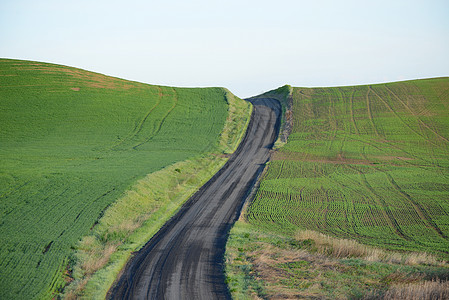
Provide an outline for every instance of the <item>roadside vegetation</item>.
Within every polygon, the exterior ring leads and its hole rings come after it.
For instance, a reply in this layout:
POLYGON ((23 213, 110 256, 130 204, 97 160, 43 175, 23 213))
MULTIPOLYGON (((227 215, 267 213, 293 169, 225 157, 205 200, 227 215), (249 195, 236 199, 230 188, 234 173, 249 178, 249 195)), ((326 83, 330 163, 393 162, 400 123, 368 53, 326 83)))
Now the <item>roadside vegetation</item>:
POLYGON ((249 121, 251 110, 249 105, 222 88, 209 88, 195 89, 154 86, 114 78, 74 68, 37 62, 0 59, 0 70, 0 230, 0 299, 39 299, 57 297, 69 282, 65 297, 89 297, 104 293, 132 252, 139 249, 152 234, 181 206, 183 202, 216 172, 237 146, 249 121))
POLYGON ((264 229, 240 219, 233 228, 227 245, 226 256, 226 273, 228 286, 234 299, 447 299, 449 295, 449 265, 432 255, 412 252, 395 252, 364 245, 351 240, 336 239, 317 232, 307 231, 299 231, 295 236, 288 236, 264 229))
MULTIPOLYGON (((300 244, 295 258, 290 261, 274 248, 272 257, 267 259, 266 264, 274 274, 284 274, 273 285, 278 287, 297 286, 296 293, 305 297, 345 298, 382 297, 391 299, 416 287, 406 285, 413 282, 424 289, 431 286, 447 288, 447 265, 440 261, 449 260, 449 77, 364 86, 329 88, 292 88, 292 129, 287 142, 276 150, 261 179, 260 186, 243 216, 248 224, 238 224, 248 230, 247 234, 254 242, 248 242, 248 248, 233 254, 232 242, 238 234, 232 233, 228 244, 229 272, 243 269, 260 290, 270 285, 269 277, 257 277, 259 261, 255 253, 249 254, 258 242, 262 242, 262 248, 269 249, 266 234, 276 240, 293 241, 300 244), (331 280, 332 275, 316 265, 315 260, 322 256, 335 262, 338 270, 347 269, 344 274, 353 285, 364 284, 346 289, 346 284, 341 283, 341 294, 326 293, 326 289, 340 284, 331 280), (442 269, 434 274, 420 269, 407 269, 402 277, 420 277, 414 282, 385 279, 397 273, 396 268, 406 268, 413 259, 420 261, 416 266, 434 266, 442 269), (352 245, 364 255, 343 254, 334 258, 334 247, 339 248, 332 239, 343 240, 345 245, 352 245), (380 276, 370 284, 369 274, 354 275, 365 268, 359 264, 383 269, 375 272, 380 276), (306 280, 321 275, 331 283, 319 283, 306 280), (293 284, 295 276, 306 270, 319 273, 305 275, 293 284), (299 264, 291 270, 279 262, 299 264), (341 259, 356 260, 350 268, 341 259), (300 256, 303 252, 312 257, 304 262, 300 256), (300 238, 314 231, 315 238, 300 238), (322 243, 327 245, 324 250, 319 250, 322 243), (245 267, 236 267, 240 260, 245 267), (385 282, 389 284, 378 285, 373 282, 385 282), (393 258, 372 259, 376 256, 393 258), (257 242, 257 236, 266 240, 257 242)), ((270 93, 289 97, 287 93, 275 90, 270 93)), ((277 298, 276 293, 267 292, 270 298, 277 298)), ((229 275, 230 281, 235 280, 234 275, 229 275)), ((244 276, 240 270, 236 276, 244 276)))

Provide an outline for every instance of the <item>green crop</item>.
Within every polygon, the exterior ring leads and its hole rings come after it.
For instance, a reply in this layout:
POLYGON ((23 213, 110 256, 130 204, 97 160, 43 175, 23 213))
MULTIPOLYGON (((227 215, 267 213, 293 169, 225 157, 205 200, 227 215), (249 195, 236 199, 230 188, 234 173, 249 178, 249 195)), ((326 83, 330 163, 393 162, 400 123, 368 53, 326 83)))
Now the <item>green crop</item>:
POLYGON ((262 180, 258 191, 247 212, 247 219, 253 224, 291 235, 302 229, 316 230, 336 237, 354 239, 367 244, 398 250, 407 250, 432 252, 448 258, 449 248, 449 78, 432 79, 364 86, 329 88, 293 88, 293 127, 287 143, 275 153, 262 180))
POLYGON ((13 299, 51 298, 54 292, 66 284, 63 277, 78 242, 95 226, 103 211, 145 175, 177 162, 198 156, 218 148, 219 138, 228 114, 225 89, 219 88, 190 89, 155 86, 123 80, 64 66, 25 61, 0 59, 0 271, 0 298, 13 299))

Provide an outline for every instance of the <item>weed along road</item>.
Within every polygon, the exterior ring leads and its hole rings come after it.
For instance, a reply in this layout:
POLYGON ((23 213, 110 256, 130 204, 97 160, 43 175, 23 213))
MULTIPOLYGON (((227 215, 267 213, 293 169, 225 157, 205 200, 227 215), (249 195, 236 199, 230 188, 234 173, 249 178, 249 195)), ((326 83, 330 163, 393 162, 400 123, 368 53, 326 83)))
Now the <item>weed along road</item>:
POLYGON ((245 197, 263 168, 269 157, 269 152, 276 138, 279 129, 281 109, 279 103, 272 99, 253 100, 254 110, 246 135, 238 149, 231 157, 227 164, 184 205, 180 210, 128 263, 121 276, 108 294, 108 299, 230 299, 230 294, 225 283, 223 268, 223 260, 227 235, 241 208, 245 197))

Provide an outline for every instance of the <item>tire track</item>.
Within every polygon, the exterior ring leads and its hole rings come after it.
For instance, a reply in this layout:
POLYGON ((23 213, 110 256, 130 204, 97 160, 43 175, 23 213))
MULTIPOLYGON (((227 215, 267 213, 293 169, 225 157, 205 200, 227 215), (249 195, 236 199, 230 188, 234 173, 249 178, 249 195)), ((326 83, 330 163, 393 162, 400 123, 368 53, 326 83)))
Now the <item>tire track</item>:
MULTIPOLYGON (((134 146, 133 147, 134 150, 153 139, 160 131, 167 118, 175 108, 177 105, 179 100, 178 97, 176 90, 173 87, 174 97, 174 102, 172 106, 167 112, 161 120, 156 130, 144 141, 134 146)), ((141 130, 140 128, 139 132, 141 130)))
MULTIPOLYGON (((394 179, 391 175, 385 172, 383 172, 386 176, 391 185, 392 185, 397 192, 411 204, 413 208, 420 218, 426 225, 429 229, 430 228, 436 232, 440 237, 444 239, 449 239, 436 224, 423 208, 422 208, 420 204, 414 200, 411 196, 401 189, 394 179)), ((378 169, 376 168, 379 171, 378 169)))
POLYGON ((422 138, 429 143, 435 145, 433 146, 437 146, 439 145, 433 142, 429 139, 414 129, 402 119, 394 109, 381 97, 371 88, 371 85, 369 88, 377 98, 381 100, 390 112, 392 112, 401 122, 402 123, 414 133, 422 138))
POLYGON ((144 124, 150 115, 154 110, 160 103, 163 96, 162 90, 161 87, 158 87, 159 91, 159 95, 157 103, 153 106, 140 123, 139 125, 134 128, 133 135, 131 136, 135 136, 141 132, 143 128, 144 124))
POLYGON ((353 105, 355 92, 356 92, 355 88, 354 87, 350 97, 350 110, 351 120, 354 127, 355 133, 357 135, 359 135, 359 131, 356 124, 354 114, 354 110, 353 105))
POLYGON ((368 115, 370 122, 373 128, 376 135, 376 136, 380 137, 380 135, 375 125, 374 120, 372 114, 370 101, 369 96, 370 91, 372 90, 370 85, 367 90, 366 97, 366 103, 368 115))
POLYGON ((364 173, 357 168, 350 166, 349 167, 356 171, 360 175, 361 181, 366 190, 371 194, 372 194, 375 201, 378 206, 382 208, 381 212, 384 218, 387 222, 390 228, 399 236, 403 238, 408 241, 412 241, 413 239, 406 235, 402 230, 394 217, 393 213, 391 211, 388 207, 384 199, 376 193, 374 189, 369 183, 364 173))
MULTIPOLYGON (((372 167, 377 171, 383 173, 387 178, 389 182, 398 193, 410 203, 414 210, 427 227, 432 229, 441 237, 445 239, 449 238, 441 231, 441 230, 427 213, 421 206, 418 202, 416 202, 413 198, 400 188, 398 184, 397 184, 392 176, 388 173, 376 167, 372 167)), ((367 159, 365 152, 365 147, 362 150, 362 156, 367 159)))
MULTIPOLYGON (((388 173, 376 167, 372 167, 377 171, 383 173, 387 178, 389 182, 393 187, 401 196, 407 200, 407 201, 413 208, 416 213, 427 227, 435 231, 440 237, 444 239, 449 239, 436 224, 418 202, 417 202, 409 195, 404 191, 401 188, 395 181, 393 177, 388 173)), ((364 147, 361 155, 366 158, 364 147)), ((419 241, 414 241, 418 244, 422 244, 419 241)))
POLYGON ((281 164, 279 168, 279 172, 277 176, 276 175, 276 179, 279 179, 282 174, 283 166, 284 168, 285 159, 281 161, 281 164))
MULTIPOLYGON (((332 150, 332 146, 336 139, 338 127, 337 129, 337 121, 335 115, 336 115, 335 110, 335 101, 333 101, 333 95, 328 95, 329 107, 329 117, 328 121, 330 128, 332 131, 332 136, 329 143, 328 150, 330 151, 332 150)), ((332 91, 336 94, 338 92, 335 90, 332 91)), ((337 97, 338 99, 338 94, 337 97)))
POLYGON ((158 95, 158 99, 156 103, 147 113, 141 121, 140 123, 136 124, 136 125, 129 136, 125 138, 111 148, 111 149, 115 149, 117 148, 126 142, 133 139, 135 137, 141 132, 145 123, 154 110, 158 107, 160 103, 163 96, 162 89, 161 87, 158 87, 159 92, 158 95))
MULTIPOLYGON (((384 104, 406 127, 429 144, 433 145, 435 147, 439 147, 441 146, 437 143, 436 143, 421 133, 414 129, 404 121, 390 105, 379 95, 373 90, 372 91, 384 104)), ((432 165, 436 167, 442 167, 438 164, 438 160, 435 157, 433 153, 433 148, 429 148, 429 154, 430 160, 427 160, 422 157, 419 157, 420 160, 426 161, 432 165)), ((419 118, 413 112, 409 107, 408 109, 410 114, 414 116, 419 122, 419 118)), ((405 103, 404 104, 400 98, 396 96, 396 97, 404 106, 408 107, 405 103)), ((386 87, 387 90, 391 92, 394 96, 394 93, 392 92, 386 87)), ((370 89, 372 89, 371 87, 370 85, 370 89)))
MULTIPOLYGON (((409 152, 398 146, 385 140, 381 142, 393 148, 401 151, 406 155, 409 157, 412 157, 418 160, 423 160, 421 161, 426 162, 433 166, 435 165, 435 163, 423 157, 420 157, 410 152, 409 152)), ((348 137, 353 140, 356 140, 363 143, 367 145, 369 145, 379 150, 381 150, 379 147, 369 142, 362 140, 356 139, 356 138, 352 136, 348 137)), ((415 164, 411 162, 407 161, 404 161, 407 163, 414 166, 422 168, 422 166, 418 164, 415 164)), ((372 89, 371 85, 370 87, 369 85, 368 90, 366 97, 367 105, 369 104, 368 94, 370 89, 372 90, 372 89)), ((370 121, 372 117, 370 110, 371 109, 368 109, 369 115, 370 121)), ((377 98, 378 96, 382 101, 384 100, 380 98, 377 94, 377 98)), ((372 125, 374 126, 374 124, 372 121, 372 125)), ((360 136, 359 133, 358 136, 360 136)), ((355 127, 355 122, 354 125, 355 127)), ((365 158, 366 160, 366 155, 365 158)))
POLYGON ((449 111, 449 103, 442 100, 444 99, 448 99, 449 97, 449 89, 447 89, 443 91, 437 96, 439 97, 437 97, 441 104, 449 111))
MULTIPOLYGON (((341 124, 336 117, 336 116, 347 115, 347 108, 348 106, 347 101, 347 97, 345 96, 345 92, 342 91, 338 89, 336 90, 337 96, 337 102, 340 103, 340 102, 344 103, 344 111, 337 112, 334 102, 335 116, 335 128, 336 126, 335 137, 339 131, 339 125, 342 125, 341 124)), ((345 144, 347 139, 347 135, 345 134, 341 134, 338 136, 343 136, 339 149, 339 153, 338 155, 343 158, 344 156, 344 152, 345 144)), ((350 126, 347 122, 343 122, 343 132, 351 132, 350 128, 347 128, 347 126, 350 127, 350 126)))
POLYGON ((411 114, 416 117, 416 118, 421 125, 425 127, 434 134, 441 139, 448 143, 449 143, 449 140, 443 136, 438 133, 437 131, 432 128, 426 123, 421 120, 415 112, 411 109, 409 105, 408 105, 398 96, 390 89, 385 85, 386 90, 394 96, 410 113, 411 114))
POLYGON ((331 201, 327 190, 325 190, 323 186, 321 186, 321 190, 325 197, 325 204, 322 206, 324 207, 323 214, 323 220, 324 226, 323 230, 327 232, 327 228, 331 227, 329 223, 328 218, 330 203, 331 201))

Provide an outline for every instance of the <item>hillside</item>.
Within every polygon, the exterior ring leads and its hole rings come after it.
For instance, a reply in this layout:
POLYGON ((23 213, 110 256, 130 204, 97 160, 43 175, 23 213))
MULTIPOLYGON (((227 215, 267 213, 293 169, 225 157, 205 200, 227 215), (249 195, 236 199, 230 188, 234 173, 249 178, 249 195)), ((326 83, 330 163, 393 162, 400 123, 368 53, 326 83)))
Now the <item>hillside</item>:
POLYGON ((279 230, 292 233, 299 228, 315 230, 339 237, 356 239, 369 244, 400 250, 418 250, 444 253, 448 254, 449 244, 449 93, 449 78, 388 84, 340 88, 305 89, 293 88, 293 129, 286 144, 274 156, 255 199, 248 211, 248 219, 262 225, 267 219, 279 225, 279 230), (266 210, 266 202, 270 202, 270 210, 266 210))
MULTIPOLYGON (((312 238, 326 239, 316 231, 334 238, 350 240, 390 251, 401 253, 408 251, 417 251, 431 253, 445 260, 449 259, 449 78, 430 79, 361 86, 326 88, 293 88, 291 95, 293 128, 287 142, 274 153, 261 181, 259 188, 245 215, 248 223, 242 228, 237 226, 235 238, 244 232, 252 232, 257 229, 301 241, 305 231, 312 238)), ((275 91, 261 96, 274 96, 275 91)))
MULTIPOLYGON (((228 114, 229 92, 221 88, 209 88, 193 89, 156 86, 123 80, 70 67, 37 62, 0 59, 0 221, 0 298, 16 299, 49 298, 66 284, 63 272, 70 281, 70 267, 74 262, 74 249, 77 249, 79 240, 94 228, 105 209, 109 206, 146 175, 178 162, 225 149, 219 143, 228 114)), ((178 174, 185 171, 177 169, 178 174)))

